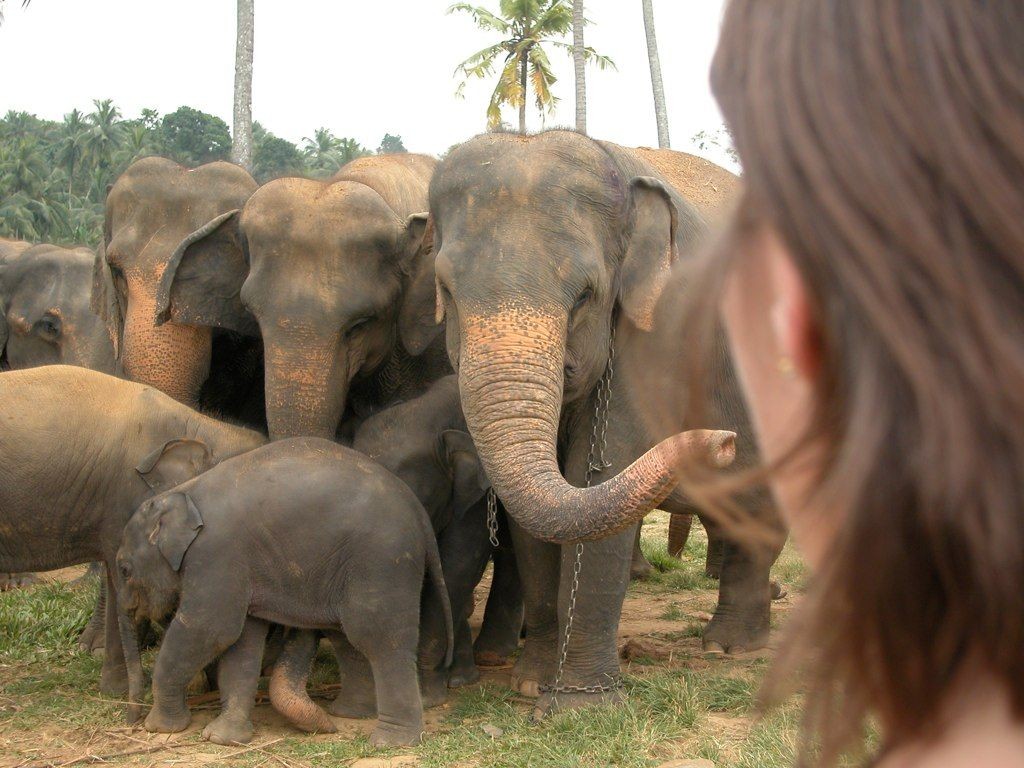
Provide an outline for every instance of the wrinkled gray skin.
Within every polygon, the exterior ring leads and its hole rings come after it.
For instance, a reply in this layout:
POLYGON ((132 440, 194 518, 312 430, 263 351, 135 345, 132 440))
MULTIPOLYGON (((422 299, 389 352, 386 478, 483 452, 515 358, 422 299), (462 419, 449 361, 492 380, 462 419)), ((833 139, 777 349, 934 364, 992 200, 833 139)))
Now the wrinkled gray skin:
MULTIPOLYGON (((0 571, 43 571, 96 561, 106 562, 110 574, 125 522, 142 501, 213 466, 217 461, 252 449, 266 442, 263 435, 209 419, 151 388, 78 367, 48 366, 0 374, 0 401, 4 406, 4 418, 0 420, 0 561, 0 571)), ((133 628, 118 620, 115 600, 106 601, 106 650, 101 679, 101 691, 118 696, 128 690, 135 701, 141 694, 142 680, 133 628)), ((108 590, 115 588, 108 576, 108 590)))
MULTIPOLYGON (((453 149, 435 172, 430 191, 430 213, 435 232, 436 271, 450 357, 459 374, 464 414, 485 470, 514 521, 513 537, 524 585, 527 639, 512 676, 513 687, 534 697, 553 680, 562 627, 567 611, 575 548, 534 540, 521 526, 546 539, 556 541, 604 533, 606 538, 585 543, 573 632, 562 680, 568 686, 607 686, 619 676, 615 634, 628 579, 636 526, 623 529, 623 520, 636 519, 660 501, 641 471, 623 471, 654 444, 633 404, 637 399, 618 376, 613 383, 604 457, 610 465, 594 475, 594 487, 582 494, 572 489, 585 486, 598 383, 607 366, 613 325, 617 356, 624 356, 651 328, 654 305, 673 262, 687 257, 705 231, 703 219, 650 160, 635 151, 559 130, 529 137, 489 133, 453 149), (572 509, 560 505, 573 498, 572 509)), ((726 558, 716 619, 707 628, 704 642, 730 650, 757 648, 768 638, 768 556, 753 566, 726 558)), ((617 691, 558 694, 558 707, 584 706, 618 698, 617 691)), ((689 512, 680 499, 659 504, 672 511, 689 512)), ((550 693, 538 702, 541 713, 553 704, 550 693)))
POLYGON ((90 308, 94 254, 86 248, 69 249, 47 244, 27 248, 18 256, 0 264, 0 356, 12 370, 55 364, 75 365, 111 374, 116 373, 113 343, 104 323, 90 308))
MULTIPOLYGON (((420 644, 421 686, 425 698, 438 699, 437 689, 462 686, 479 679, 468 620, 473 608, 473 592, 492 556, 496 565, 483 625, 475 646, 475 656, 489 667, 504 664, 518 645, 522 622, 522 595, 514 555, 502 512, 498 548, 491 547, 488 535, 486 493, 489 486, 466 428, 461 409, 456 376, 448 376, 434 383, 424 395, 385 410, 366 420, 357 432, 352 446, 375 460, 405 482, 424 505, 436 533, 455 624, 456 646, 451 670, 441 667, 445 640, 440 611, 434 606, 424 605, 420 644)), ((366 688, 348 674, 342 686, 343 690, 366 688)))
MULTIPOLYGON (((421 593, 426 573, 440 596, 446 613, 449 661, 451 649, 451 617, 436 542, 423 507, 405 484, 363 454, 315 437, 279 441, 233 459, 143 504, 127 525, 117 559, 122 608, 136 619, 164 620, 172 614, 153 673, 153 708, 145 720, 149 731, 176 732, 186 728, 190 720, 184 688, 195 673, 220 656, 218 675, 224 711, 203 733, 216 743, 244 743, 252 738, 251 714, 265 638, 270 624, 341 634, 370 661, 375 683, 379 719, 371 741, 378 745, 417 744, 423 727, 416 659, 421 593)), ((270 688, 273 705, 303 730, 334 731, 333 723, 304 693, 309 663, 315 649, 310 631, 296 633, 275 667, 270 688)))
POLYGON ((362 419, 392 403, 422 394, 430 383, 451 371, 436 322, 432 253, 425 244, 427 186, 436 161, 423 155, 397 154, 356 159, 342 168, 329 182, 289 177, 268 182, 232 211, 220 212, 179 242, 159 285, 156 309, 160 322, 208 333, 211 327, 262 337, 265 354, 266 416, 271 439, 297 436, 334 437, 342 420, 362 419))

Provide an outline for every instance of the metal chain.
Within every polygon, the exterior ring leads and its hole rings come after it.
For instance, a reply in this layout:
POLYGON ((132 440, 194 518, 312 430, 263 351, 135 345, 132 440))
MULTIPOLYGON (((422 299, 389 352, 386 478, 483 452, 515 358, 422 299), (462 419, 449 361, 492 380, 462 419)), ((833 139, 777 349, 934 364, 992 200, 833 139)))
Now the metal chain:
MULTIPOLYGON (((615 324, 613 320, 609 341, 609 357, 607 366, 598 384, 594 409, 593 422, 585 480, 586 488, 591 487, 594 473, 600 473, 613 465, 606 460, 608 426, 611 397, 611 387, 614 375, 615 345, 615 324)), ((561 646, 554 682, 551 686, 540 685, 541 692, 552 694, 553 705, 559 693, 602 693, 614 691, 621 686, 621 679, 617 676, 610 679, 610 683, 581 686, 577 685, 563 686, 561 682, 566 662, 578 595, 580 574, 582 566, 583 541, 576 543, 572 580, 566 619, 566 627, 561 646)))
POLYGON ((497 497, 493 488, 489 488, 487 492, 487 527, 489 539, 491 546, 495 548, 499 547, 497 511, 497 497))

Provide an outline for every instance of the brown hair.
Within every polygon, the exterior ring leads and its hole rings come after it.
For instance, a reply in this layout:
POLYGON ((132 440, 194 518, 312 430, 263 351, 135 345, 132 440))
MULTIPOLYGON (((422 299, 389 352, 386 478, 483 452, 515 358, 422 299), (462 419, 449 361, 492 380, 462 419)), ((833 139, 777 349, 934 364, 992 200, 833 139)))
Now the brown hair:
POLYGON ((757 230, 770 229, 782 239, 811 295, 822 334, 823 368, 808 441, 823 445, 826 452, 810 505, 843 521, 829 555, 792 624, 767 691, 777 695, 799 667, 806 690, 805 736, 822 750, 804 749, 804 761, 832 765, 840 752, 859 741, 869 716, 879 716, 888 747, 935 735, 952 687, 963 674, 981 670, 1007 687, 1016 717, 1024 719, 1024 43, 1024 4, 1017 0, 733 0, 728 4, 711 80, 742 161, 746 191, 729 235, 704 283, 718 288, 757 230))

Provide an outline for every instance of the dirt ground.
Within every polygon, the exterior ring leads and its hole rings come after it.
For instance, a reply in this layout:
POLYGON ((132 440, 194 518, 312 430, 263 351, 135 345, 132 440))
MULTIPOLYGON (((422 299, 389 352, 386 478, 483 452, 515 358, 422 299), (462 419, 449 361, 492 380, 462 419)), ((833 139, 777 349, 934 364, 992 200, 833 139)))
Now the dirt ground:
MULTIPOLYGON (((118 718, 119 707, 109 707, 99 719, 76 716, 76 703, 105 701, 98 696, 96 682, 85 690, 66 690, 68 715, 42 719, 25 728, 26 718, 10 717, 26 706, 23 698, 6 694, 7 685, 18 676, 18 667, 0 664, 0 768, 56 768, 93 763, 114 763, 133 766, 232 765, 264 764, 291 767, 324 764, 316 760, 315 747, 368 736, 374 721, 335 718, 338 734, 305 736, 296 732, 273 710, 263 694, 254 712, 256 735, 250 746, 220 747, 200 739, 202 728, 216 716, 219 706, 214 693, 191 698, 193 718, 189 729, 179 734, 150 734, 140 727, 126 727, 118 718), (300 759, 282 745, 294 744, 303 741, 302 752, 310 757, 300 759)), ((727 660, 703 655, 698 632, 713 611, 717 592, 712 587, 683 590, 641 582, 632 587, 626 601, 618 634, 625 675, 648 675, 653 670, 684 669, 694 673, 707 669, 729 673, 722 664, 739 664, 768 656, 770 650, 727 660)), ((462 689, 446 704, 425 712, 427 739, 437 733, 452 730, 452 710, 469 691, 462 689)), ((381 757, 358 758, 340 763, 365 768, 420 764, 414 749, 381 757)), ((483 670, 481 685, 507 691, 511 667, 483 670)), ((723 731, 749 728, 749 717, 712 713, 710 723, 723 731)), ((667 517, 659 514, 644 527, 645 539, 659 540, 667 536, 667 517)), ((773 605, 773 627, 789 612, 793 599, 787 596, 773 605)), ((46 580, 68 581, 82 574, 82 567, 46 574, 46 580)), ((487 579, 478 588, 477 609, 472 622, 478 628, 488 587, 487 579)), ((313 686, 314 695, 327 699, 334 695, 330 683, 313 686)), ((512 706, 525 712, 532 708, 531 700, 510 696, 512 706)))

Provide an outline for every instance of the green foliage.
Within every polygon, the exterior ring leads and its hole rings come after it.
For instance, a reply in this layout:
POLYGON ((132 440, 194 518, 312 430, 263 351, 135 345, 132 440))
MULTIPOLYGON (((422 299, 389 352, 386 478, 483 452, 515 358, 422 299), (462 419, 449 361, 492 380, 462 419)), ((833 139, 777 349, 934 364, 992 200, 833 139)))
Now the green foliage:
MULTIPOLYGON (((106 193, 110 186, 132 162, 147 156, 166 156, 188 167, 228 158, 232 140, 226 123, 218 117, 184 105, 163 117, 156 109, 143 109, 138 118, 126 119, 110 99, 94 101, 91 113, 73 109, 60 122, 41 119, 29 113, 10 110, 0 120, 0 237, 69 244, 97 245, 102 234, 106 193)), ((354 139, 333 136, 325 127, 317 130, 312 138, 305 139, 303 149, 255 124, 254 129, 255 148, 254 175, 260 182, 290 174, 329 177, 350 160, 373 153, 354 139)), ((400 136, 386 134, 381 143, 381 152, 405 151, 400 136)))
POLYGON ((34 660, 38 657, 51 655, 55 652, 61 655, 77 653, 75 642, 88 620, 95 602, 95 590, 91 588, 73 588, 61 582, 3 594, 0 598, 0 663, 34 660), (44 622, 40 617, 48 617, 44 622))
POLYGON ((184 165, 192 167, 219 160, 228 160, 231 147, 231 136, 227 124, 220 118, 183 105, 172 113, 165 115, 160 124, 160 138, 163 149, 171 158, 184 165))
MULTIPOLYGON (((559 100, 551 90, 556 81, 544 45, 548 43, 571 54, 573 46, 563 40, 572 30, 572 0, 500 0, 498 13, 464 2, 456 3, 449 7, 448 13, 462 12, 469 15, 479 29, 501 36, 501 40, 473 54, 457 66, 455 73, 464 76, 456 93, 461 95, 468 80, 472 78, 483 79, 493 75, 497 64, 501 69, 487 109, 488 126, 491 130, 501 127, 501 106, 506 105, 519 108, 520 131, 525 131, 525 112, 529 87, 533 88, 535 105, 541 115, 552 113, 559 100)), ((584 59, 603 69, 616 66, 609 57, 598 54, 592 47, 584 49, 584 59)))
POLYGON ((382 139, 380 145, 377 150, 378 154, 389 154, 404 153, 408 151, 405 147, 400 135, 393 135, 387 132, 382 139))

